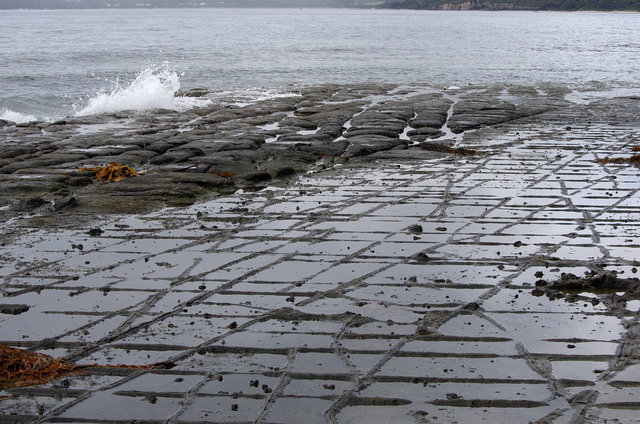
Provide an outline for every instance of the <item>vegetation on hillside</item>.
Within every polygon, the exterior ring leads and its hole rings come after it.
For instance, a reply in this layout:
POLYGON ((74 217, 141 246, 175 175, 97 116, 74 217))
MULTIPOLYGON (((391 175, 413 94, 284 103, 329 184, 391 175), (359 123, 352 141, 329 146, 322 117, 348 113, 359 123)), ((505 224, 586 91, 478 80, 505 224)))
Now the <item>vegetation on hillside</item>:
POLYGON ((633 10, 640 11, 640 0, 388 0, 383 3, 381 7, 390 8, 429 9, 470 10, 563 10, 568 11, 591 10, 611 11, 616 10, 633 10))

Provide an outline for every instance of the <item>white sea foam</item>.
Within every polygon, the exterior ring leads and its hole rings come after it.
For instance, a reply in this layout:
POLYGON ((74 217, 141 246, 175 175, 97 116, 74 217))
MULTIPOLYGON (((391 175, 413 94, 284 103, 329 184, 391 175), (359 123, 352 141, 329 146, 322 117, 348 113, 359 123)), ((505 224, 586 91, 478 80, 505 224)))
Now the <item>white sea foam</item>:
POLYGON ((262 88, 244 88, 246 89, 226 90, 217 92, 212 94, 218 101, 238 106, 247 106, 262 101, 273 99, 291 97, 301 97, 301 94, 296 92, 262 88))
POLYGON ((0 109, 0 119, 9 121, 14 122, 19 124, 34 121, 38 120, 35 116, 18 112, 13 111, 9 109, 3 108, 5 109, 0 109))
POLYGON ((186 97, 176 95, 180 87, 180 76, 173 70, 149 68, 141 71, 129 85, 121 87, 118 82, 112 92, 101 92, 90 98, 83 107, 77 107, 76 116, 112 113, 126 110, 143 111, 158 109, 181 111, 210 104, 210 100, 200 98, 186 97))

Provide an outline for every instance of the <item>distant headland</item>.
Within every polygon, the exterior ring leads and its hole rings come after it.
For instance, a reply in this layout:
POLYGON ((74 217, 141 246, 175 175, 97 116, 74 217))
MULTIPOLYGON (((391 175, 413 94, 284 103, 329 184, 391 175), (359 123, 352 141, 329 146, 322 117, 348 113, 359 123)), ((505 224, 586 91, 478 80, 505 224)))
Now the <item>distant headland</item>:
POLYGON ((489 0, 387 0, 380 6, 386 8, 417 9, 440 10, 546 10, 569 11, 591 10, 592 11, 617 11, 621 10, 636 11, 640 11, 640 1, 636 0, 499 0, 495 1, 489 0))
POLYGON ((0 9, 83 9, 106 8, 177 8, 200 7, 290 7, 298 8, 319 7, 378 8, 403 9, 442 10, 542 10, 575 11, 585 10, 600 11, 640 11, 640 0, 0 0, 0 9))

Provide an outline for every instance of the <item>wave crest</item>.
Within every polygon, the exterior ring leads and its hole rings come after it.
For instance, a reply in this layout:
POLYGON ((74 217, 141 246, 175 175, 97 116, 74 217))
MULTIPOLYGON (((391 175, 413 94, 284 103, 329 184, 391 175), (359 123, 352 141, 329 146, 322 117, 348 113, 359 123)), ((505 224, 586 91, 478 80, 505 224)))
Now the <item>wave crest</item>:
POLYGON ((112 92, 101 92, 88 99, 85 106, 79 108, 76 112, 75 116, 82 116, 111 113, 128 110, 145 111, 156 109, 165 109, 177 111, 181 111, 210 104, 210 100, 190 97, 176 96, 180 86, 179 75, 174 71, 149 68, 140 72, 128 86, 120 86, 118 82, 112 92))
POLYGON ((35 121, 38 119, 35 116, 28 114, 18 112, 5 108, 0 110, 0 120, 4 120, 13 122, 18 124, 35 121))

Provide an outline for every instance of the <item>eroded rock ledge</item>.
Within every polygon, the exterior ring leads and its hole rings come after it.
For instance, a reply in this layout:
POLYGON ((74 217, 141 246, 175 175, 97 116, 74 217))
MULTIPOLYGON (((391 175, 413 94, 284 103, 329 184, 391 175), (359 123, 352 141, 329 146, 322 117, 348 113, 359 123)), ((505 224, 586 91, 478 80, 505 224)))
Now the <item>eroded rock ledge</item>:
MULTIPOLYGON (((360 161, 389 156, 415 159, 461 153, 460 147, 487 149, 482 137, 473 137, 477 129, 496 129, 499 124, 533 118, 550 120, 576 113, 589 119, 627 121, 638 114, 620 113, 621 109, 637 108, 638 99, 619 100, 625 107, 616 106, 614 115, 606 103, 578 106, 565 99, 568 88, 555 85, 533 87, 511 86, 473 86, 447 89, 427 86, 366 85, 326 85, 302 89, 299 95, 275 98, 244 105, 215 102, 206 107, 182 112, 159 110, 143 114, 123 113, 101 116, 73 117, 53 123, 37 122, 16 125, 7 121, 0 122, 0 205, 5 216, 25 212, 68 209, 91 212, 115 213, 141 211, 163 204, 177 205, 188 204, 203 196, 230 193, 238 189, 256 189, 314 169, 330 167, 337 163, 360 161), (90 174, 77 171, 84 166, 96 166, 113 162, 130 165, 144 175, 115 183, 99 183, 90 174)), ((207 96, 207 91, 195 90, 188 95, 207 96)))

